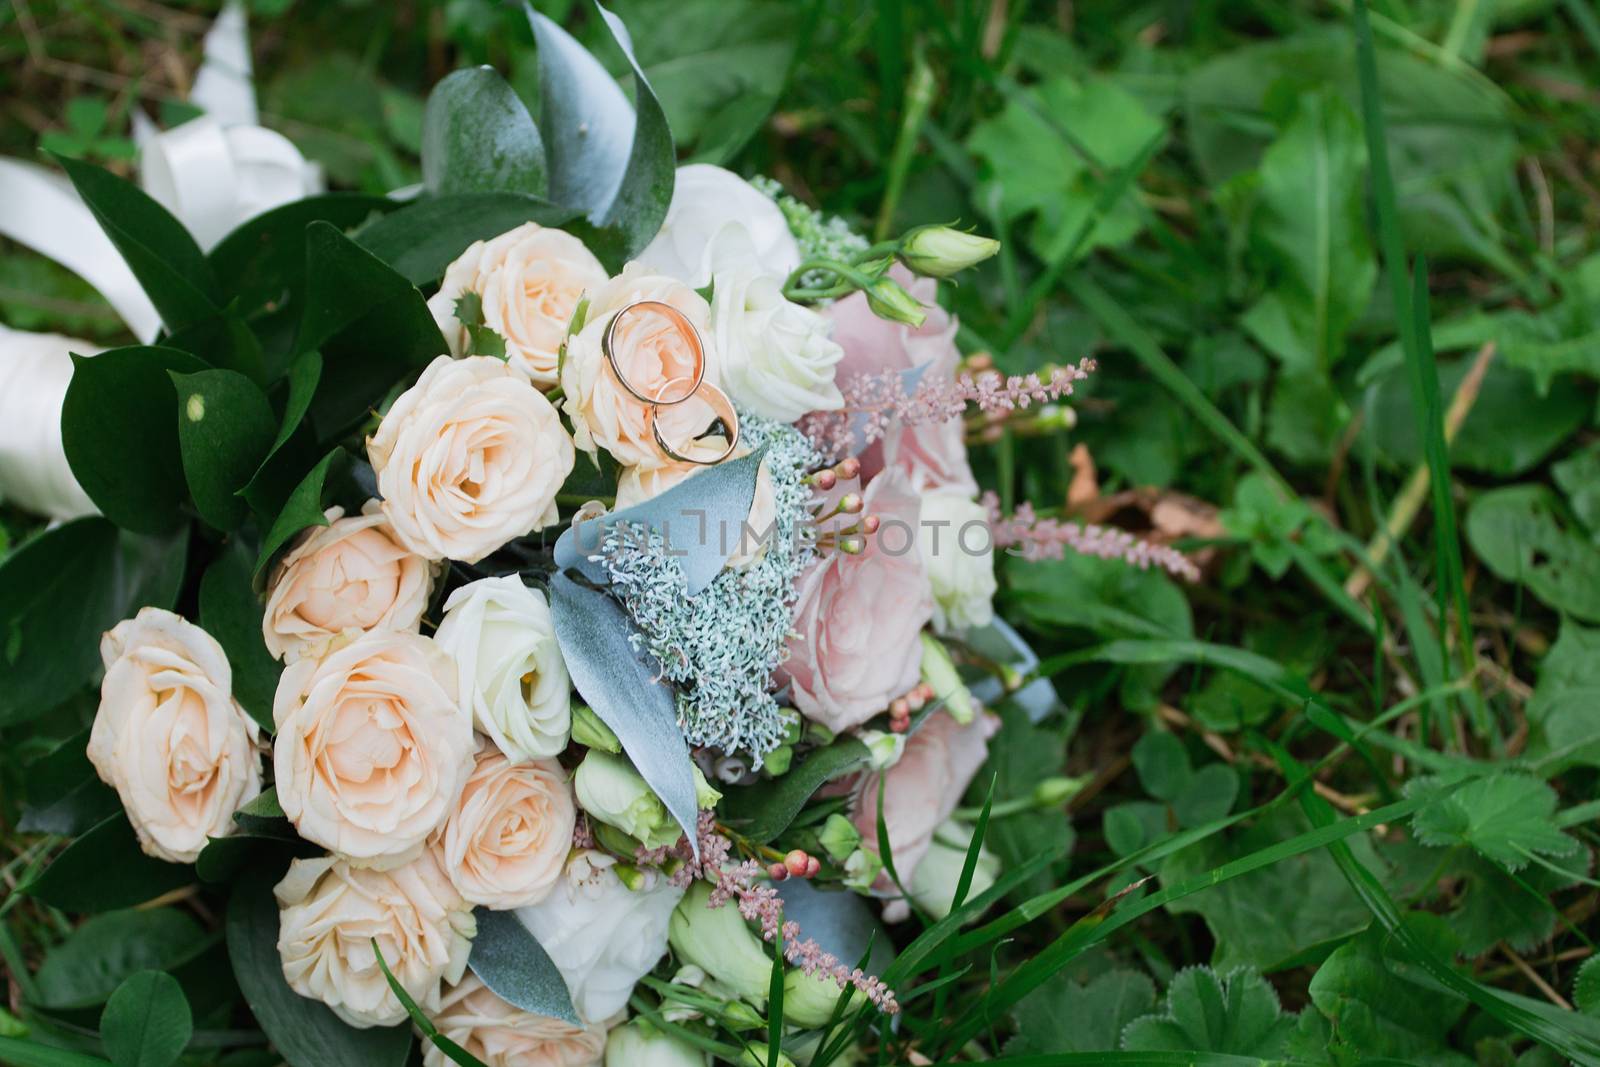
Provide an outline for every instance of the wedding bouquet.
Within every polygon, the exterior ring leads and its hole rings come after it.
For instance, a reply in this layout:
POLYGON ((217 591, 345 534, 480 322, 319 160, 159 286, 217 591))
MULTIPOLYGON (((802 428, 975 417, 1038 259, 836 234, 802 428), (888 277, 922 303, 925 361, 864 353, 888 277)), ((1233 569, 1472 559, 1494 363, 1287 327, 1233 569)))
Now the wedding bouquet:
MULTIPOLYGON (((85 162, 59 161, 160 318, 154 343, 75 355, 60 408, 60 442, 83 513, 29 540, 0 567, 6 662, 0 723, 27 721, 98 685, 92 726, 45 759, 30 787, 29 827, 74 838, 23 890, 70 913, 100 913, 203 887, 226 895, 226 950, 254 1018, 290 1065, 403 1064, 420 1033, 425 1064, 625 1064, 839 1060, 894 1020, 902 982, 920 972, 879 919, 969 920, 1005 889, 977 819, 953 820, 1008 699, 1041 718, 1057 705, 1024 643, 993 612, 995 550, 1038 556, 1074 549, 1189 572, 1177 553, 982 500, 965 452, 1018 409, 1060 402, 1090 365, 1009 379, 956 347, 956 325, 936 302, 938 282, 994 254, 995 241, 937 224, 872 244, 761 180, 698 164, 678 168, 665 116, 636 64, 633 105, 598 61, 554 23, 530 11, 540 56, 540 122, 491 68, 456 71, 428 99, 423 130, 424 188, 409 196, 310 195, 254 215, 205 250, 187 225, 139 188, 85 162)), ((601 9, 615 42, 632 61, 626 29, 601 9)), ((1073 785, 1055 778, 1039 785, 1058 802, 1073 785)))

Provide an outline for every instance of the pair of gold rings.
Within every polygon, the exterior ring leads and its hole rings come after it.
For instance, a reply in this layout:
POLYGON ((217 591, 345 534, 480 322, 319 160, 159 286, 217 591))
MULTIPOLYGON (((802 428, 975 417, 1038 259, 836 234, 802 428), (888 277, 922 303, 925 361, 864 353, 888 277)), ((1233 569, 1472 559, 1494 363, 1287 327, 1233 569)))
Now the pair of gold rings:
POLYGON ((627 393, 646 406, 653 439, 663 454, 679 462, 708 466, 717 464, 733 455, 739 440, 738 415, 729 397, 717 386, 705 381, 706 367, 705 347, 697 328, 683 312, 668 303, 654 300, 638 300, 623 307, 612 316, 601 338, 601 350, 616 380, 627 393), (614 348, 614 334, 626 316, 651 313, 666 319, 677 331, 694 356, 692 374, 668 379, 653 392, 643 391, 630 382, 619 363, 614 348), (726 431, 727 445, 715 458, 697 458, 679 450, 663 434, 659 419, 661 409, 680 405, 697 396, 711 409, 713 419, 705 431, 681 444, 684 449, 709 435, 710 427, 720 423, 726 431))

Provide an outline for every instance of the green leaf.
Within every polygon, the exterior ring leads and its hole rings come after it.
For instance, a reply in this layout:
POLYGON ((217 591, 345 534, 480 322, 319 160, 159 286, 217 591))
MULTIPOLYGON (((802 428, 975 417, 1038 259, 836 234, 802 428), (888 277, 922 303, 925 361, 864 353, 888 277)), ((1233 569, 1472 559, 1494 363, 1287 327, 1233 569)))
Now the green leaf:
POLYGON ((272 889, 276 876, 270 868, 254 868, 238 880, 228 904, 226 922, 228 953, 236 979, 252 1014, 277 1051, 291 1067, 328 1067, 337 1063, 370 1067, 401 1067, 407 1062, 412 1042, 411 1030, 404 1025, 363 1029, 351 1028, 321 1002, 298 996, 285 981, 277 947, 279 911, 272 889))
POLYGON ((307 224, 324 220, 343 230, 360 225, 373 216, 385 214, 399 207, 399 202, 383 196, 355 193, 331 193, 304 198, 262 213, 240 224, 212 249, 208 257, 223 296, 244 313, 254 313, 270 306, 294 305, 304 296, 305 282, 307 224))
MULTIPOLYGON (((1438 847, 1468 845, 1486 858, 1514 872, 1522 869, 1535 854, 1550 857, 1571 855, 1580 848, 1577 841, 1560 830, 1554 821, 1558 796, 1548 785, 1529 775, 1503 772, 1468 782, 1416 813, 1412 823, 1420 843, 1438 847)), ((1438 779, 1427 778, 1408 783, 1407 794, 1424 793, 1437 786, 1438 779)))
POLYGON ((317 220, 306 229, 307 294, 295 343, 295 351, 320 350, 324 361, 320 385, 310 407, 313 423, 325 439, 347 427, 369 409, 390 385, 415 372, 448 349, 420 292, 406 279, 329 223, 317 220))
POLYGON ((301 354, 290 363, 282 413, 272 445, 247 484, 239 492, 260 516, 276 516, 301 476, 300 460, 312 434, 308 431, 296 439, 321 379, 322 361, 320 352, 313 350, 301 354), (295 447, 288 447, 293 440, 295 447))
POLYGON ((1591 1016, 1600 1017, 1600 957, 1593 956, 1583 962, 1573 982, 1573 1002, 1578 1010, 1591 1016))
POLYGON ((1538 772, 1547 775, 1573 762, 1600 766, 1600 629, 1589 629, 1569 619, 1562 621, 1558 637, 1540 665, 1538 683, 1526 710, 1531 728, 1527 754, 1536 759, 1538 772))
MULTIPOLYGON (((1446 1043, 1446 1035, 1465 1010, 1465 1002, 1443 990, 1412 962, 1392 937, 1376 925, 1339 948, 1319 967, 1308 988, 1315 1008, 1332 1022, 1338 1046, 1364 1057, 1405 1057, 1434 1052, 1446 1043)), ((1446 960, 1455 954, 1452 936, 1437 917, 1420 913, 1408 916, 1405 922, 1446 960)))
POLYGON ((265 607, 252 588, 253 563, 244 545, 236 540, 222 551, 203 576, 199 592, 200 623, 222 645, 233 671, 233 694, 246 711, 270 734, 274 729, 272 707, 282 666, 268 651, 263 640, 262 623, 265 607))
POLYGON ((1241 968, 1221 977, 1208 967, 1188 967, 1176 973, 1167 990, 1165 1013, 1138 1018, 1123 1030, 1122 1047, 1130 1051, 1195 1051, 1267 1057, 1279 1054, 1295 1024, 1292 1017, 1283 1016, 1275 990, 1256 972, 1241 968))
POLYGON ((1062 971, 1020 1001, 1014 1013, 1018 1036, 1005 1046, 1006 1056, 1046 1053, 1098 1052, 1118 1048, 1126 1025, 1154 1008, 1157 996, 1155 986, 1147 976, 1137 971, 1117 969, 1106 972, 1084 985, 1068 971, 1062 971))
POLYGON ((104 632, 142 606, 171 607, 182 578, 187 539, 183 530, 174 538, 151 538, 120 532, 104 519, 86 517, 37 534, 0 562, 0 662, 4 667, 5 684, 0 686, 0 726, 39 716, 99 679, 99 638, 104 632))
POLYGON ((821 785, 865 764, 870 755, 865 745, 853 736, 842 736, 828 746, 816 750, 791 766, 784 775, 764 780, 740 789, 728 791, 720 805, 723 818, 753 842, 765 844, 779 836, 821 785))
MULTIPOLYGON (((997 708, 1003 726, 990 740, 988 762, 976 777, 981 782, 988 773, 996 775, 996 805, 1029 797, 1038 781, 1059 774, 1066 761, 1067 731, 1061 723, 1034 724, 1028 709, 1008 700, 997 708)), ((1074 828, 1063 807, 1032 808, 991 821, 987 841, 1009 870, 1018 869, 1026 860, 1055 849, 1070 849, 1074 841, 1074 828)), ((1049 889, 1053 879, 1047 870, 1020 884, 1013 892, 1017 901, 1049 889)))
POLYGON ((232 530, 244 519, 246 502, 238 493, 248 483, 271 448, 276 420, 265 395, 249 378, 232 370, 207 370, 192 374, 171 373, 178 397, 178 437, 184 472, 196 508, 206 522, 220 530, 232 530))
POLYGON ((1554 494, 1545 486, 1529 484, 1504 487, 1486 492, 1474 501, 1466 521, 1467 537, 1475 553, 1501 579, 1521 585, 1553 607, 1587 621, 1600 621, 1600 555, 1588 540, 1569 525, 1554 494))
POLYGON ((121 809, 121 803, 115 791, 101 781, 85 753, 90 730, 85 729, 63 741, 24 767, 22 791, 27 801, 16 829, 26 833, 47 833, 71 836, 84 832, 121 809))
POLYGON ((57 156, 77 191, 124 259, 160 314, 168 330, 173 332, 216 315, 220 306, 216 282, 201 250, 182 223, 136 186, 99 167, 78 160, 57 156))
POLYGON ((544 226, 564 226, 577 217, 575 212, 534 196, 511 192, 484 192, 422 198, 391 215, 370 223, 355 234, 356 241, 413 284, 422 285, 438 280, 452 261, 475 241, 488 239, 531 221, 544 226))
POLYGON ((1144 734, 1134 746, 1131 758, 1141 784, 1147 793, 1159 800, 1173 802, 1189 784, 1193 773, 1188 754, 1179 738, 1166 731, 1153 730, 1144 734))
POLYGON ((1600 442, 1595 442, 1552 465, 1551 470, 1555 482, 1567 496, 1572 511, 1593 536, 1600 535, 1600 442))
POLYGON ((207 369, 205 363, 186 351, 154 346, 134 346, 110 350, 92 358, 74 357, 73 373, 63 403, 61 422, 64 450, 76 479, 107 518, 124 528, 144 533, 161 533, 171 530, 184 519, 180 509, 187 496, 178 436, 177 402, 169 372, 194 373, 207 369))
MULTIPOLYGON (((1518 952, 1531 951, 1550 940, 1558 925, 1559 913, 1552 901, 1557 891, 1577 885, 1577 877, 1563 875, 1545 866, 1534 866, 1514 875, 1469 850, 1457 851, 1443 869, 1441 877, 1455 879, 1454 906, 1444 917, 1460 941, 1459 950, 1463 956, 1480 957, 1504 942, 1518 952)), ((1588 855, 1561 859, 1556 866, 1573 870, 1578 877, 1590 867, 1588 855)), ((1428 875, 1439 869, 1439 850, 1429 849, 1428 875)))
POLYGON ((566 982, 546 952, 512 911, 494 911, 481 907, 474 910, 477 927, 469 960, 471 969, 497 996, 522 1010, 563 1020, 573 1025, 581 1025, 574 1009, 566 982))
POLYGON ((456 70, 437 83, 429 94, 423 118, 421 154, 424 184, 434 194, 473 192, 516 192, 542 196, 546 189, 545 152, 538 130, 522 101, 502 76, 489 66, 456 70))
POLYGON ((51 1046, 0 1035, 0 1060, 13 1067, 108 1067, 108 1062, 99 1058, 51 1046))
POLYGON ((101 1038, 115 1067, 170 1067, 180 1056, 193 1034, 193 1022, 189 1004, 178 981, 159 971, 143 971, 129 977, 111 997, 101 1017, 101 1038))
POLYGON ((327 478, 334 465, 348 455, 343 448, 336 447, 323 457, 292 492, 269 530, 255 564, 255 573, 258 577, 280 549, 306 527, 330 525, 322 502, 327 478))
POLYGON ((55 1011, 75 1010, 103 1004, 124 980, 136 972, 148 970, 168 971, 193 958, 213 941, 190 915, 172 906, 152 909, 126 909, 95 916, 73 929, 67 937, 48 951, 35 976, 39 1007, 55 1011))
POLYGON ((609 268, 616 269, 644 248, 658 231, 671 201, 676 167, 675 149, 666 118, 645 74, 635 60, 626 28, 614 14, 595 4, 606 28, 626 58, 634 78, 635 104, 631 109, 617 84, 595 58, 557 24, 524 3, 538 46, 542 120, 539 124, 546 144, 550 200, 585 217, 593 228, 584 241, 609 268))
POLYGON ((1293 369, 1329 371, 1344 355, 1346 331, 1364 312, 1377 276, 1376 262, 1368 240, 1361 179, 1366 159, 1359 124, 1351 108, 1332 93, 1318 92, 1302 95, 1294 119, 1263 156, 1259 170, 1261 206, 1252 230, 1273 270, 1274 288, 1241 320, 1256 339, 1293 369))
POLYGON ((144 853, 131 825, 122 813, 115 814, 72 842, 41 872, 18 890, 61 910, 76 913, 99 913, 142 904, 171 891, 192 884, 195 875, 191 866, 163 862, 144 853), (107 872, 115 872, 115 878, 107 877, 107 872))

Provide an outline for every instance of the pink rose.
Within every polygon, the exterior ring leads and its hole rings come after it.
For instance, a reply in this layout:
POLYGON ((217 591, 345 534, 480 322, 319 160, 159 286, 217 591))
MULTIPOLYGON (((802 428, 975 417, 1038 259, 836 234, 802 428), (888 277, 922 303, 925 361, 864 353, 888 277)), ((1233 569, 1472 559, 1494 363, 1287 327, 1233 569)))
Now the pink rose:
MULTIPOLYGON (((918 683, 922 651, 920 632, 932 617, 933 600, 917 537, 921 500, 902 471, 892 470, 873 480, 864 495, 864 514, 880 518, 879 533, 864 539, 863 551, 853 554, 828 548, 799 579, 794 630, 784 668, 796 707, 806 716, 837 732, 860 725, 918 683)), ((845 493, 859 492, 858 480, 841 481, 828 499, 829 505, 845 493)))
MULTIPOLYGON (((890 274, 928 309, 924 325, 915 329, 876 316, 860 292, 832 304, 824 313, 834 322, 833 340, 844 349, 844 358, 836 368, 836 380, 843 389, 852 377, 926 368, 918 382, 953 378, 961 356, 954 343, 957 322, 936 303, 936 281, 913 276, 897 265, 890 274)), ((916 489, 945 489, 973 496, 979 491, 968 462, 962 421, 955 419, 909 426, 894 425, 882 440, 873 444, 860 456, 866 481, 888 466, 904 469, 916 489)))
POLYGON ((909 887, 916 869, 930 849, 935 830, 951 816, 971 780, 987 759, 987 741, 999 724, 991 715, 979 713, 969 725, 961 725, 943 709, 932 714, 908 739, 902 757, 883 774, 866 776, 855 803, 854 820, 866 847, 882 852, 877 835, 878 808, 881 799, 892 859, 901 883, 909 887))

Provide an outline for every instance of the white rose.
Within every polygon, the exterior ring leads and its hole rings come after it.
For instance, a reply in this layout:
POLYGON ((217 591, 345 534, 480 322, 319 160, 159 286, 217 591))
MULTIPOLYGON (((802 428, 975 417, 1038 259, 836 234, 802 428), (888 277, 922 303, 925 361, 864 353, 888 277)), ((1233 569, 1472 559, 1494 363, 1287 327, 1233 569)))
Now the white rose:
POLYGON ((475 726, 514 762, 558 755, 565 749, 570 731, 570 681, 554 632, 553 619, 544 593, 526 586, 517 575, 479 579, 452 591, 434 640, 457 662, 458 704, 471 715, 475 726))
POLYGON ((611 868, 617 860, 601 851, 575 852, 554 892, 538 905, 518 909, 517 917, 544 948, 564 978, 579 1017, 591 1023, 606 1019, 624 1008, 635 985, 666 954, 668 928, 672 912, 684 892, 656 873, 647 873, 645 887, 631 891, 611 868))
POLYGON ((275 658, 293 660, 319 654, 333 638, 351 629, 363 632, 376 629, 416 632, 428 603, 435 571, 428 561, 400 546, 376 502, 370 500, 360 516, 344 517, 341 507, 327 509, 329 525, 308 527, 275 568, 263 621, 263 637, 268 650, 275 658))
MULTIPOLYGON (((650 406, 625 388, 602 351, 602 341, 614 317, 629 305, 639 301, 663 302, 683 314, 703 341, 704 381, 717 385, 719 360, 708 328, 709 306, 694 289, 673 277, 655 273, 637 261, 628 264, 621 274, 591 294, 584 327, 568 340, 566 358, 562 365, 563 409, 571 420, 577 447, 591 453, 602 447, 624 466, 661 467, 671 462, 656 443, 650 424, 650 406)), ((639 394, 646 396, 676 396, 694 376, 695 356, 691 343, 667 315, 642 309, 621 319, 614 333, 612 350, 618 367, 639 394)), ((659 408, 659 426, 669 442, 691 440, 710 422, 707 406, 698 397, 659 408)))
POLYGON ((0 324, 0 499, 18 508, 56 519, 71 519, 99 512, 75 479, 65 455, 61 431, 61 410, 73 372, 72 353, 88 356, 100 351, 98 346, 71 337, 14 330, 0 324))
POLYGON ((431 639, 418 635, 375 631, 318 660, 300 660, 284 670, 274 700, 276 792, 282 808, 301 836, 353 861, 390 866, 411 858, 450 814, 473 766, 476 741, 469 717, 455 704, 455 666, 431 639))
POLYGON ((230 833, 233 813, 261 792, 259 729, 231 696, 231 669, 221 646, 207 632, 169 611, 148 606, 104 635, 100 647, 106 671, 86 753, 101 778, 116 790, 146 854, 172 862, 193 862, 210 838, 230 833))
MULTIPOLYGON (((764 556, 771 537, 776 537, 776 499, 768 462, 765 458, 759 466, 751 507, 743 529, 707 530, 706 535, 717 548, 729 550, 726 567, 743 570, 764 556)), ((674 462, 665 466, 648 468, 625 467, 619 475, 614 508, 619 511, 651 499, 706 468, 702 465, 674 462)), ((726 439, 719 435, 694 442, 686 452, 691 455, 701 451, 709 457, 719 456, 726 446, 726 439)), ((679 545, 683 534, 673 529, 674 543, 679 545)), ((741 447, 732 458, 740 458, 749 452, 741 447)))
POLYGON ((557 521, 556 494, 574 465, 574 449, 554 407, 530 382, 497 358, 481 356, 455 360, 442 355, 426 368, 416 384, 399 396, 366 445, 376 476, 384 510, 401 542, 424 558, 476 562, 514 538, 557 521))
MULTIPOLYGON (((523 1011, 501 999, 470 972, 443 994, 440 1009, 430 1017, 437 1030, 489 1067, 599 1067, 606 1042, 606 1029, 600 1024, 578 1027, 557 1019, 523 1011)), ((424 1042, 423 1067, 447 1067, 452 1061, 432 1042, 424 1042)))
POLYGON ((740 409, 781 422, 794 422, 809 411, 838 409, 844 402, 835 381, 836 368, 845 352, 832 338, 832 322, 825 316, 787 300, 782 293, 784 277, 763 272, 747 237, 740 232, 719 237, 711 254, 716 266, 710 315, 723 386, 740 409))
POLYGON ((605 1048, 605 1067, 706 1067, 706 1055, 694 1046, 641 1020, 637 1019, 610 1031, 605 1048))
POLYGON ((469 905, 463 901, 429 852, 414 861, 387 871, 356 867, 334 857, 295 860, 274 891, 280 905, 278 949, 285 979, 295 993, 325 1002, 340 1018, 359 1028, 397 1024, 409 1016, 382 973, 372 946, 373 939, 402 988, 427 1012, 439 1006, 441 982, 456 982, 464 973, 476 925, 469 905))
POLYGON ((550 759, 516 764, 491 748, 479 753, 476 765, 438 839, 439 857, 457 889, 468 902, 500 911, 533 904, 547 896, 560 877, 571 845, 576 818, 572 789, 561 766, 550 759))
POLYGON ((446 269, 439 292, 427 303, 454 356, 462 356, 467 344, 467 329, 455 314, 455 302, 468 290, 482 297, 484 323, 504 339, 509 364, 543 388, 556 383, 560 350, 574 311, 584 293, 602 286, 609 278, 604 268, 579 239, 563 231, 529 222, 490 240, 476 242, 446 269))
POLYGON ((932 492, 923 496, 921 517, 918 528, 922 555, 926 562, 935 602, 933 620, 936 631, 946 633, 989 624, 993 618, 992 599, 997 589, 993 559, 993 538, 985 508, 958 493, 932 492))
POLYGON ((692 164, 677 169, 672 201, 659 232, 638 257, 640 263, 701 289, 712 279, 712 266, 707 256, 714 238, 730 227, 741 227, 749 236, 763 273, 785 279, 800 263, 800 250, 780 209, 773 201, 734 173, 709 164, 692 164))

